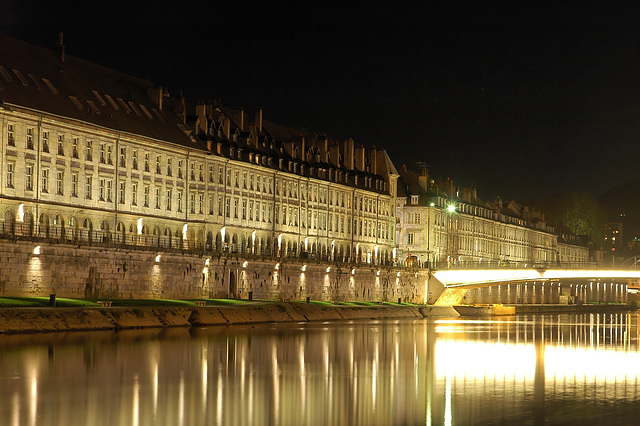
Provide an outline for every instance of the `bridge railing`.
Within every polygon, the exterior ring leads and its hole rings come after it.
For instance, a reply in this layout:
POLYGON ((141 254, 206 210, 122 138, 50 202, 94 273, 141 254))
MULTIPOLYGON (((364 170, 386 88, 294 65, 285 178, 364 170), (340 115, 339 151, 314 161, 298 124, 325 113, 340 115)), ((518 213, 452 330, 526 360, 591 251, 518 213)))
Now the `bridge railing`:
MULTIPOLYGON (((520 261, 521 262, 509 261, 492 260, 490 261, 475 261, 455 262, 455 263, 443 261, 444 262, 432 262, 431 269, 591 269, 602 268, 627 269, 630 267, 620 263, 614 265, 610 262, 562 262, 558 261, 550 262, 540 262, 536 261, 532 262, 520 261)), ((424 262, 423 264, 414 266, 425 268, 429 266, 424 262)))

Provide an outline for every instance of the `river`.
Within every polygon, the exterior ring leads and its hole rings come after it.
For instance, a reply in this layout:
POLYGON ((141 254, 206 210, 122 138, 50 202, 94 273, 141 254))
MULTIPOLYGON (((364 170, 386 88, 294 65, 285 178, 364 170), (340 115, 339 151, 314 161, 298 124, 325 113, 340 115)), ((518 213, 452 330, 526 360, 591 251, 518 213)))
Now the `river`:
POLYGON ((635 424, 640 414, 640 390, 638 382, 640 363, 638 312, 629 313, 402 320, 250 325, 245 326, 106 332, 0 336, 0 419, 7 425, 457 425, 482 424, 635 424))

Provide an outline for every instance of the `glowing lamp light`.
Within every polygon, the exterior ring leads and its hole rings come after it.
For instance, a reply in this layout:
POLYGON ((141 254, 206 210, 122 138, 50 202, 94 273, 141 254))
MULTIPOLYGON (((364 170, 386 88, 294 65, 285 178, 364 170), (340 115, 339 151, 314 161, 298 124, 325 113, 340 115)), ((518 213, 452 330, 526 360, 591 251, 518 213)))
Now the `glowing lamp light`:
POLYGON ((33 251, 34 256, 35 255, 39 255, 41 252, 41 246, 36 246, 33 251))
POLYGON ((432 202, 429 204, 431 207, 435 206, 435 204, 436 203, 432 202))
POLYGON ((246 268, 248 264, 248 261, 244 261, 242 266, 244 267, 242 268, 246 268))
POLYGON ((207 258, 205 261, 205 266, 209 266, 210 264, 210 258, 207 258))
POLYGON ((378 269, 376 275, 379 276, 381 271, 379 270, 378 269))
POLYGON ((447 211, 451 213, 455 212, 456 210, 456 206, 452 204, 447 207, 447 211))
POLYGON ((275 268, 275 270, 279 270, 280 264, 281 263, 276 263, 275 268))
POLYGON ((157 255, 155 258, 155 262, 158 263, 159 263, 161 256, 162 255, 157 255))
POLYGON ((355 268, 351 270, 351 274, 354 275, 355 273, 355 268))
POLYGON ((331 269, 331 267, 327 267, 326 272, 329 273, 331 269))
POLYGON ((397 277, 400 277, 400 272, 397 272, 397 277))
POLYGON ((307 264, 303 265, 301 269, 303 272, 306 271, 307 265, 305 265, 307 264))

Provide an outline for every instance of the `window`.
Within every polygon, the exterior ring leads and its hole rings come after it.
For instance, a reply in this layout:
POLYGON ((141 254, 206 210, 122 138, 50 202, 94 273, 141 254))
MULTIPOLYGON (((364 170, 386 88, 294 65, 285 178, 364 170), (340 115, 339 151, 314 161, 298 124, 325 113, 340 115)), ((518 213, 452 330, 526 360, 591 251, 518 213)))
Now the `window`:
POLYGON ((78 173, 72 173, 71 178, 71 184, 72 182, 71 191, 72 189, 71 196, 73 197, 77 197, 78 195, 78 182, 79 176, 78 178, 78 173))
POLYGON ((125 203, 126 183, 125 181, 121 181, 119 184, 119 202, 120 204, 124 204, 125 203))
POLYGON ((100 201, 104 201, 105 197, 105 179, 99 179, 99 199, 100 201))
POLYGON ((419 201, 419 195, 411 195, 411 204, 417 205, 419 201))
POLYGON ((249 201, 249 220, 253 220, 253 207, 254 203, 253 201, 249 201))
POLYGON ((49 153, 49 132, 47 131, 43 131, 42 134, 42 151, 46 153, 49 153))
POLYGON ((126 149, 125 147, 121 147, 120 149, 119 166, 122 167, 126 167, 126 149))
POLYGON ((242 219, 246 219, 247 215, 246 214, 247 202, 248 201, 244 200, 242 202, 242 219))
POLYGON ((64 155, 64 135, 58 135, 58 139, 57 150, 58 155, 64 155))
POLYGON ((27 130, 26 145, 26 149, 32 150, 34 149, 33 140, 33 128, 28 128, 27 130))
POLYGON ((88 161, 92 161, 92 141, 87 141, 86 144, 86 160, 88 161))
POLYGON ((49 169, 47 168, 43 168, 42 171, 42 180, 41 189, 43 193, 48 193, 49 173, 49 169))
POLYGON ((112 147, 113 146, 109 145, 107 147, 107 158, 106 160, 107 164, 112 165, 113 165, 112 154, 112 147))
POLYGON ((162 156, 158 155, 156 157, 156 174, 161 174, 161 157, 162 156))
POLYGON ((156 209, 160 209, 161 203, 161 191, 160 187, 156 187, 155 190, 155 207, 156 209))
POLYGON ((14 179, 15 167, 15 163, 9 162, 11 163, 7 163, 7 171, 6 184, 7 188, 14 188, 14 179))
POLYGON ((172 160, 171 158, 167 158, 167 176, 172 176, 172 160))
POLYGON ((214 213, 213 208, 214 210, 213 196, 209 196, 208 203, 209 211, 209 215, 213 215, 214 213))
POLYGON ((131 205, 136 206, 137 204, 137 183, 132 183, 131 187, 132 193, 131 197, 132 195, 131 205))
POLYGON ((238 188, 239 186, 239 171, 236 170, 234 173, 234 177, 235 187, 238 188))
POLYGON ((100 144, 99 162, 104 164, 105 163, 106 153, 105 148, 105 144, 100 144))
POLYGON ((86 185, 85 190, 85 198, 87 199, 91 199, 92 197, 92 178, 91 176, 87 176, 85 180, 86 185))
POLYGON ((201 163, 199 166, 199 181, 202 182, 204 181, 203 170, 203 166, 201 163))
POLYGON ((218 216, 222 216, 223 214, 223 199, 220 195, 220 197, 218 197, 218 216))
POLYGON ((203 214, 203 194, 199 194, 199 214, 203 214))
POLYGON ((147 153, 145 153, 144 158, 144 170, 145 172, 149 172, 150 171, 149 160, 149 154, 147 153))
POLYGON ((14 125, 12 124, 8 124, 7 128, 8 140, 8 145, 11 146, 15 146, 15 140, 14 129, 14 125))
POLYGON ((220 166, 218 169, 218 182, 219 184, 223 184, 224 183, 223 176, 223 168, 220 166))
POLYGON ((234 200, 234 218, 238 219, 239 201, 236 197, 234 200))
POLYGON ((195 193, 190 193, 190 213, 195 213, 196 209, 195 208, 195 193))
POLYGON ((132 155, 132 167, 134 170, 138 170, 138 152, 137 150, 133 150, 132 155))
POLYGON ((230 216, 230 200, 231 199, 227 198, 225 204, 225 216, 229 218, 230 216))
POLYGON ((143 196, 144 197, 143 202, 143 207, 149 207, 150 188, 149 185, 145 185, 143 191, 144 191, 143 196))
POLYGON ((183 177, 183 162, 182 160, 178 160, 178 178, 182 179, 183 177))
POLYGON ((177 196, 177 210, 178 212, 182 212, 182 205, 183 191, 178 191, 177 196))
POLYGON ((195 180, 195 164, 191 163, 190 166, 190 180, 195 180))
POLYGON ((78 138, 73 138, 72 145, 72 158, 78 159, 78 143, 79 142, 78 138))
POLYGON ((214 176, 213 167, 211 164, 208 169, 208 181, 211 183, 215 182, 214 181, 214 176))
POLYGON ((112 185, 113 181, 111 179, 107 179, 107 201, 110 202, 112 201, 112 185))
POLYGON ((243 177, 242 181, 243 189, 247 189, 247 172, 243 172, 243 177))
POLYGON ((172 190, 170 187, 166 192, 166 209, 167 211, 171 211, 172 207, 172 190))
POLYGON ((226 184, 227 186, 231 186, 231 171, 232 170, 228 169, 226 171, 226 184))
POLYGON ((408 236, 407 241, 408 245, 412 245, 415 244, 415 234, 413 233, 408 233, 407 238, 408 236))
POLYGON ((56 193, 59 195, 63 195, 64 187, 64 171, 60 170, 57 170, 56 175, 56 193))

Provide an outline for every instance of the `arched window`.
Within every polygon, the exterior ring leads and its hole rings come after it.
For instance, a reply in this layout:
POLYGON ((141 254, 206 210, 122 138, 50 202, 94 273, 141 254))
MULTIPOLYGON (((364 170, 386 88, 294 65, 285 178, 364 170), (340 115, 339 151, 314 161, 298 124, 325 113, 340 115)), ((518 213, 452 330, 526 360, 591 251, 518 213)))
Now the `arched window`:
POLYGON ((92 241, 93 239, 93 227, 92 222, 89 218, 85 218, 83 221, 82 227, 83 229, 82 234, 82 238, 87 240, 88 241, 92 241))
POLYGON ((14 235, 15 225, 15 217, 13 213, 9 210, 8 209, 5 213, 4 217, 3 228, 3 233, 10 235, 14 235))

